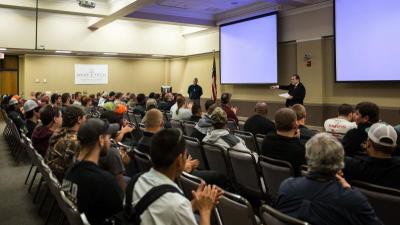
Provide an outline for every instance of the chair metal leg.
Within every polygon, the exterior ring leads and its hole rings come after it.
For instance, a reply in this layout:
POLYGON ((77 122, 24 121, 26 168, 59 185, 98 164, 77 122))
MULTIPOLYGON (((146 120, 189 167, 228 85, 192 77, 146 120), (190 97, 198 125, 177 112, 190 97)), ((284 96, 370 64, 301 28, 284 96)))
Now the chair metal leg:
POLYGON ((30 185, 28 189, 28 193, 30 193, 34 182, 37 174, 38 174, 38 168, 36 168, 34 175, 31 181, 30 185))
POLYGON ((26 178, 24 184, 26 185, 30 176, 31 173, 34 166, 34 164, 32 163, 26 178))
POLYGON ((40 204, 38 212, 39 216, 40 214, 42 209, 47 199, 50 195, 50 191, 47 187, 45 190, 45 195, 41 203, 40 204))
POLYGON ((49 224, 50 218, 54 210, 56 204, 56 200, 54 199, 53 199, 50 209, 50 210, 47 216, 46 215, 45 225, 48 225, 49 224))
POLYGON ((33 203, 35 204, 37 200, 41 187, 41 186, 43 182, 43 178, 41 178, 37 188, 33 199, 33 203))

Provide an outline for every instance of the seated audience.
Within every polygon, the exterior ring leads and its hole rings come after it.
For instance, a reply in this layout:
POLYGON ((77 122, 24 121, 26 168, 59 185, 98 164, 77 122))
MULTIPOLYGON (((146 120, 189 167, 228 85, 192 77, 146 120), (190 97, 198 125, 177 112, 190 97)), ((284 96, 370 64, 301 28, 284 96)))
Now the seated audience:
POLYGON ((33 146, 38 152, 40 154, 45 158, 49 144, 49 140, 53 133, 58 131, 62 125, 62 113, 60 108, 49 105, 46 105, 40 109, 40 118, 41 122, 34 130, 32 134, 32 142, 33 146))
POLYGON ((212 112, 213 112, 216 107, 216 106, 215 102, 211 100, 207 100, 205 103, 205 108, 207 112, 203 116, 198 122, 195 126, 192 132, 191 137, 195 137, 196 138, 201 142, 204 138, 206 136, 207 132, 212 130, 213 128, 211 117, 212 112))
POLYGON ((357 127, 356 123, 351 120, 353 120, 353 116, 354 110, 352 106, 347 104, 343 104, 339 106, 338 111, 338 117, 334 118, 328 119, 324 122, 324 128, 326 132, 329 132, 333 134, 339 134, 343 135, 347 133, 347 131, 348 131, 357 127))
POLYGON ((305 126, 305 122, 307 114, 306 115, 306 110, 304 106, 300 104, 296 104, 292 106, 293 111, 296 113, 298 129, 300 130, 300 141, 303 145, 304 144, 313 136, 317 133, 317 131, 309 129, 309 128, 305 126))
POLYGON ((70 93, 63 93, 61 96, 62 101, 61 112, 64 112, 67 106, 71 105, 71 97, 70 93))
POLYGON ((280 186, 279 193, 276 205, 277 209, 284 213, 296 218, 309 222, 311 224, 320 224, 331 225, 344 224, 348 225, 369 224, 382 224, 377 217, 366 197, 357 190, 351 188, 349 184, 339 174, 344 165, 343 161, 344 155, 343 147, 337 139, 331 135, 326 133, 320 133, 311 138, 306 144, 306 155, 309 171, 305 177, 291 178, 286 179, 280 186))
POLYGON ((184 195, 182 191, 174 181, 178 178, 184 169, 187 156, 187 152, 185 148, 185 141, 182 135, 182 132, 176 129, 165 129, 155 134, 151 142, 151 148, 150 153, 153 165, 152 169, 139 177, 134 187, 133 196, 133 206, 137 204, 140 199, 152 188, 161 185, 167 184, 176 188, 177 192, 168 192, 163 195, 146 209, 141 216, 141 224, 151 225, 168 224, 174 224, 197 225, 196 219, 193 212, 198 211, 200 215, 200 224, 205 225, 210 224, 210 218, 211 212, 217 203, 221 193, 216 186, 201 184, 197 190, 193 190, 193 199, 191 203, 184 195))
POLYGON ((114 103, 116 93, 113 91, 111 91, 108 95, 108 97, 105 102, 105 103, 109 102, 113 102, 114 103))
POLYGON ((350 130, 349 130, 343 138, 342 143, 344 147, 345 152, 347 156, 361 155, 365 155, 365 144, 368 137, 367 132, 364 130, 369 127, 373 124, 379 121, 379 107, 375 103, 369 102, 362 102, 357 104, 355 110, 355 121, 358 127, 350 130))
POLYGON ((231 105, 231 94, 229 93, 223 93, 221 96, 221 108, 226 112, 228 120, 234 120, 236 123, 237 126, 239 123, 239 121, 236 115, 238 108, 231 105))
POLYGON ((172 115, 172 119, 179 120, 188 120, 191 118, 192 114, 191 109, 192 105, 186 103, 185 97, 181 96, 177 97, 177 105, 176 110, 171 111, 172 115))
POLYGON ((24 109, 25 117, 26 121, 25 122, 27 131, 26 136, 31 139, 34 128, 38 125, 40 117, 40 112, 39 114, 40 106, 33 100, 30 99, 25 102, 23 107, 24 109))
POLYGON ((145 116, 142 121, 144 125, 144 129, 142 138, 139 141, 137 146, 137 150, 147 154, 150 154, 150 147, 151 137, 156 133, 161 130, 164 126, 163 115, 158 109, 150 109, 150 110, 146 112, 145 116))
POLYGON ((200 105, 194 104, 191 109, 192 115, 190 118, 190 121, 197 122, 202 118, 202 112, 201 107, 200 105))
POLYGON ((267 118, 268 110, 267 103, 263 102, 258 102, 255 107, 255 115, 252 116, 247 119, 244 125, 244 130, 248 132, 250 132, 254 135, 259 134, 267 135, 269 132, 275 132, 276 130, 274 122, 270 120, 267 118))
POLYGON ((78 161, 69 168, 63 182, 63 189, 68 193, 68 197, 77 205, 80 212, 85 214, 90 224, 103 224, 106 218, 110 217, 116 213, 122 210, 123 193, 115 177, 108 172, 99 167, 98 163, 100 156, 107 154, 110 147, 110 137, 107 124, 103 121, 99 119, 91 118, 81 125, 78 131, 77 136, 81 146, 79 152, 78 161))
POLYGON ((23 132, 26 133, 26 126, 25 122, 24 117, 20 109, 21 105, 18 99, 14 96, 9 100, 8 104, 7 111, 8 118, 12 120, 16 127, 19 133, 23 132))
POLYGON ((103 92, 98 102, 98 106, 102 107, 105 103, 108 98, 108 94, 107 92, 103 92))
POLYGON ((137 102, 135 107, 133 111, 136 114, 140 114, 142 118, 144 117, 146 109, 146 97, 143 93, 139 93, 141 94, 138 94, 136 98, 137 102))
POLYGON ((158 107, 157 108, 157 103, 156 99, 150 98, 149 98, 146 103, 146 111, 150 110, 151 109, 155 109, 153 108, 157 109, 158 107))
POLYGON ((296 113, 290 108, 282 108, 277 111, 275 115, 275 125, 277 130, 276 133, 270 133, 263 139, 262 145, 261 154, 275 159, 283 160, 288 162, 292 165, 295 175, 298 176, 300 175, 300 166, 306 163, 305 158, 305 152, 304 145, 300 141, 300 132, 298 129, 296 113))
POLYGON ((203 142, 213 144, 220 146, 226 150, 229 148, 251 152, 246 146, 244 141, 240 138, 231 133, 226 129, 227 121, 228 121, 226 112, 220 107, 216 107, 214 111, 213 111, 211 115, 211 119, 213 126, 213 130, 209 131, 205 137, 204 136, 203 142))
POLYGON ((74 96, 74 100, 73 105, 77 105, 79 106, 83 105, 81 103, 82 93, 78 91, 79 92, 75 92, 74 96))
POLYGON ((163 100, 159 102, 158 107, 161 111, 170 111, 170 109, 173 104, 172 105, 173 95, 170 93, 166 93, 164 96, 163 100))
POLYGON ((115 103, 116 105, 122 103, 122 101, 123 93, 121 92, 117 92, 115 95, 114 101, 114 105, 115 103))
POLYGON ((51 99, 51 104, 54 106, 61 107, 62 105, 62 100, 61 95, 57 94, 58 93, 53 93, 51 96, 50 101, 51 99))
POLYGON ((347 180, 358 180, 382 186, 400 189, 400 158, 391 156, 395 149, 398 136, 395 130, 392 126, 381 123, 374 123, 368 131, 368 136, 366 148, 368 156, 354 158, 346 157, 345 164, 344 174, 347 180))
POLYGON ((128 107, 135 107, 136 105, 136 95, 134 93, 130 93, 129 95, 129 99, 127 103, 128 107))
POLYGON ((63 115, 62 124, 62 128, 58 131, 54 133, 51 137, 49 141, 49 146, 46 154, 45 161, 59 181, 62 181, 63 178, 67 169, 72 163, 79 150, 79 142, 77 138, 77 133, 81 124, 84 122, 86 117, 81 107, 76 105, 72 105, 67 107, 63 115))
POLYGON ((92 98, 87 96, 83 96, 81 100, 82 104, 83 109, 84 107, 84 112, 87 113, 89 113, 93 107, 93 106, 92 102, 93 104, 92 98))

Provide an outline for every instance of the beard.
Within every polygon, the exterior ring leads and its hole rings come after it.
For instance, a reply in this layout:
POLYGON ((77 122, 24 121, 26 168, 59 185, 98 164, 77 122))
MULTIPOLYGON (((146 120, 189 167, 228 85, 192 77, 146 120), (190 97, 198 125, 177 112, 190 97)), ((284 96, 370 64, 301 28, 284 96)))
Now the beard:
POLYGON ((108 149, 106 145, 102 146, 104 147, 100 147, 100 157, 103 157, 107 155, 108 151, 108 149))

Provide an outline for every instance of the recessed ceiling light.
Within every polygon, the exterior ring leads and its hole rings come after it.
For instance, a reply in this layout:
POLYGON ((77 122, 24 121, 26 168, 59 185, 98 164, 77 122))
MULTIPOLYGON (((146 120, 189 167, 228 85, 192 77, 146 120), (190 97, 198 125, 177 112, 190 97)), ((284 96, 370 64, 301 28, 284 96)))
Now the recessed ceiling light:
POLYGON ((62 50, 58 50, 54 52, 58 53, 67 54, 73 53, 70 51, 62 50))
POLYGON ((6 51, 8 49, 4 48, 0 48, 0 51, 6 51))
POLYGON ((114 53, 107 52, 102 54, 106 55, 118 55, 118 53, 114 53))
POLYGON ((165 55, 158 54, 154 54, 151 56, 156 57, 165 57, 165 55))

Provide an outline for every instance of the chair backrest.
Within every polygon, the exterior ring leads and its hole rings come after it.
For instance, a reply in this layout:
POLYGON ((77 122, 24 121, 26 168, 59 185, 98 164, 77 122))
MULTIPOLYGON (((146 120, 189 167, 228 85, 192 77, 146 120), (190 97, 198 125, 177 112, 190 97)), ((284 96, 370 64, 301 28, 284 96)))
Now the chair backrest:
POLYGON ((180 129, 183 133, 183 130, 182 121, 173 119, 170 120, 171 126, 173 128, 180 129))
POLYGON ((235 136, 239 137, 245 141, 245 144, 247 148, 253 152, 258 152, 258 148, 256 143, 254 135, 252 133, 244 131, 234 130, 233 133, 235 136))
POLYGON ((260 209, 260 215, 263 225, 308 225, 309 223, 300 220, 292 217, 281 212, 267 205, 263 205, 260 209))
POLYGON ((180 187, 181 187, 185 195, 188 199, 192 199, 192 190, 196 190, 198 186, 202 181, 202 179, 185 172, 183 172, 180 177, 179 180, 180 187))
POLYGON ((255 138, 257 143, 257 146, 258 148, 260 154, 262 150, 262 144, 264 139, 266 135, 260 134, 256 134, 255 138))
POLYGON ((133 112, 129 112, 128 110, 127 115, 128 121, 132 123, 136 124, 136 120, 133 112))
POLYGON ((225 150, 221 147, 217 145, 207 143, 203 143, 203 147, 204 153, 205 154, 209 169, 214 170, 228 177, 229 176, 228 171, 228 166, 226 158, 226 150, 225 150))
POLYGON ((203 170, 204 170, 208 169, 208 165, 206 159, 203 149, 199 141, 195 138, 184 136, 186 143, 186 148, 188 152, 192 157, 194 159, 195 159, 199 160, 199 164, 198 169, 203 170))
POLYGON ((271 198, 275 201, 278 194, 280 184, 286 179, 294 175, 293 169, 290 163, 282 160, 278 160, 274 159, 264 156, 260 156, 259 159, 259 163, 261 170, 262 175, 264 179, 265 185, 271 198))
POLYGON ((220 219, 223 225, 257 225, 255 215, 253 211, 252 207, 248 201, 244 198, 238 195, 230 193, 225 191, 223 195, 220 200, 219 204, 216 206, 220 217, 220 219))
POLYGON ((300 172, 301 176, 306 176, 308 172, 308 166, 306 165, 301 165, 300 168, 300 172))
POLYGON ((384 224, 389 225, 399 224, 399 220, 397 214, 400 208, 400 190, 381 186, 376 185, 365 182, 359 181, 351 181, 351 185, 355 188, 362 192, 367 198, 369 202, 374 209, 377 216, 384 224))
POLYGON ((134 151, 134 155, 135 161, 139 171, 142 172, 149 171, 152 166, 151 157, 147 154, 140 151, 135 148, 132 150, 134 151))
POLYGON ((172 113, 168 111, 165 112, 165 116, 168 122, 169 121, 170 121, 172 117, 172 113))
POLYGON ((70 225, 89 225, 85 215, 82 212, 82 214, 78 211, 77 206, 66 197, 65 193, 61 190, 60 190, 58 195, 56 199, 62 211, 67 218, 68 221, 70 225))
POLYGON ((344 133, 332 132, 331 132, 325 131, 330 134, 339 140, 342 140, 345 135, 344 133))
POLYGON ((236 122, 233 120, 228 119, 227 124, 227 128, 231 131, 239 129, 237 127, 237 126, 236 122))
POLYGON ((135 122, 136 120, 136 125, 139 126, 139 125, 142 121, 142 116, 139 114, 134 114, 135 122))
POLYGON ((195 122, 189 121, 185 121, 183 124, 184 129, 184 133, 188 136, 190 136, 191 135, 196 124, 195 122))
POLYGON ((232 149, 228 149, 228 157, 233 173, 234 181, 237 186, 240 190, 242 192, 246 194, 246 196, 249 195, 260 198, 264 198, 266 196, 261 183, 258 166, 254 155, 248 152, 232 149))

